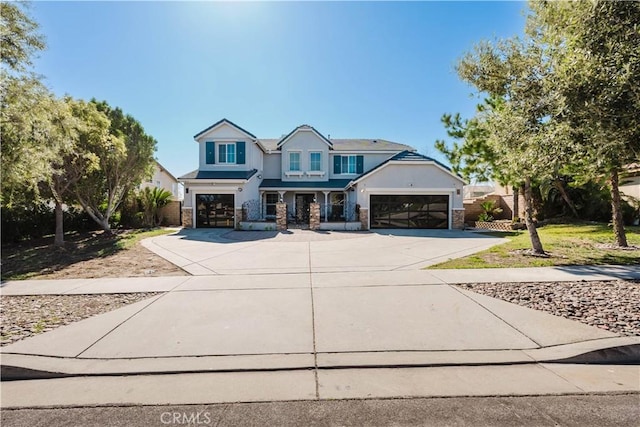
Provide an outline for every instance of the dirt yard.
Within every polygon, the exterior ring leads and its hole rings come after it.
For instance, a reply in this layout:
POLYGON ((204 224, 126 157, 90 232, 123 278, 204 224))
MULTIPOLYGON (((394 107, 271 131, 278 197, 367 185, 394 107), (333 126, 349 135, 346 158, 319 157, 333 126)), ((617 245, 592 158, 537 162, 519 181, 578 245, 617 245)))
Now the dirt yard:
POLYGON ((146 231, 123 231, 112 237, 105 237, 99 232, 76 234, 68 237, 64 248, 57 248, 52 245, 53 238, 40 239, 11 245, 2 245, 2 280, 38 279, 92 278, 107 277, 143 277, 189 275, 184 271, 143 247, 139 242, 144 238, 171 232, 171 230, 160 230, 146 231))

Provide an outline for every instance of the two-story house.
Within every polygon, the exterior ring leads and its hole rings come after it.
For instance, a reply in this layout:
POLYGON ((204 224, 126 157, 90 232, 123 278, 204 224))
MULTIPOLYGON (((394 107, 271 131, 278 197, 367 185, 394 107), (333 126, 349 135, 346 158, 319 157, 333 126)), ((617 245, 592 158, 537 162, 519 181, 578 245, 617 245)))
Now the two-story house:
POLYGON ((259 138, 228 120, 223 119, 193 136, 199 147, 199 169, 178 178, 186 187, 182 218, 184 227, 239 227, 240 220, 267 221, 276 217, 276 205, 283 202, 287 204, 287 219, 290 224, 303 225, 309 223, 309 205, 319 203, 322 223, 345 223, 358 224, 353 229, 386 228, 462 228, 464 215, 462 196, 463 180, 437 161, 418 153, 410 146, 385 140, 365 139, 335 139, 325 136, 309 125, 301 125, 279 139, 267 139, 259 138))

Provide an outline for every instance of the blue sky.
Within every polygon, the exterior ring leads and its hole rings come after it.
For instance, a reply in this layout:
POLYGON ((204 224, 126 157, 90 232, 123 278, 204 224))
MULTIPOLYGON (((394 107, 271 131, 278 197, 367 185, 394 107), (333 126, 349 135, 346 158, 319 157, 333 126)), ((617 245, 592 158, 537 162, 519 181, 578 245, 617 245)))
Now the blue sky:
POLYGON ((47 40, 48 48, 36 62, 36 71, 46 76, 46 84, 58 95, 68 94, 76 98, 105 100, 137 118, 158 141, 157 159, 177 177, 197 168, 197 146, 192 136, 224 116, 259 137, 276 138, 305 123, 334 138, 381 138, 412 145, 422 153, 443 160, 433 146, 435 140, 447 136, 439 119, 445 111, 472 115, 477 100, 470 96, 472 89, 459 80, 454 69, 455 62, 479 40, 522 34, 524 2, 261 2, 255 3, 169 2, 33 2, 31 12, 47 40))

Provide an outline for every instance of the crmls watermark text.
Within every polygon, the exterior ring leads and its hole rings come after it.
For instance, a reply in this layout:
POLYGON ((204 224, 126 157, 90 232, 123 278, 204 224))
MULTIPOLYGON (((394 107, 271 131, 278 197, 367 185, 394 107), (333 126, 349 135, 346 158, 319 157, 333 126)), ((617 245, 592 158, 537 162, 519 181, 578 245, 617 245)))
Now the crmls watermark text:
POLYGON ((167 425, 204 425, 211 424, 211 417, 209 412, 201 411, 196 412, 163 412, 160 417, 161 423, 167 425))

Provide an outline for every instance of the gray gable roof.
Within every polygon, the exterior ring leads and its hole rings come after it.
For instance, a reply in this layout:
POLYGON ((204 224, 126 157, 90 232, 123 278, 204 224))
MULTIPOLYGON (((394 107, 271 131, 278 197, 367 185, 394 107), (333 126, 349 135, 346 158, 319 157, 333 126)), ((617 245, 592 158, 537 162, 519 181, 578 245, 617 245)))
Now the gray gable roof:
POLYGON ((225 123, 234 127, 255 139, 257 138, 256 136, 237 125, 229 120, 225 118, 223 118, 195 135, 194 134, 194 139, 205 133, 210 130, 223 123, 225 123))
MULTIPOLYGON (((330 139, 334 151, 406 151, 404 150, 415 151, 413 147, 407 145, 385 140, 379 139, 330 139)), ((282 139, 259 139, 260 144, 267 150, 271 150, 274 151, 278 149, 278 142, 282 139)))
POLYGON ((299 130, 311 130, 314 132, 324 140, 330 147, 333 145, 332 142, 319 132, 313 127, 309 125, 304 124, 299 126, 294 129, 288 134, 283 137, 278 141, 277 146, 279 147, 291 136, 296 132, 299 130))
POLYGON ((178 179, 184 180, 201 179, 215 180, 219 179, 222 180, 226 179, 233 180, 245 180, 250 178, 257 172, 256 168, 248 171, 204 171, 196 170, 182 176, 178 179))
POLYGON ((416 152, 412 151, 405 150, 391 157, 368 171, 357 177, 354 181, 357 181, 366 176, 381 168, 385 165, 392 161, 396 162, 400 162, 404 161, 409 162, 414 162, 419 161, 423 162, 434 163, 438 165, 446 170, 456 177, 462 180, 462 179, 459 175, 454 173, 450 168, 438 161, 432 158, 416 152))

